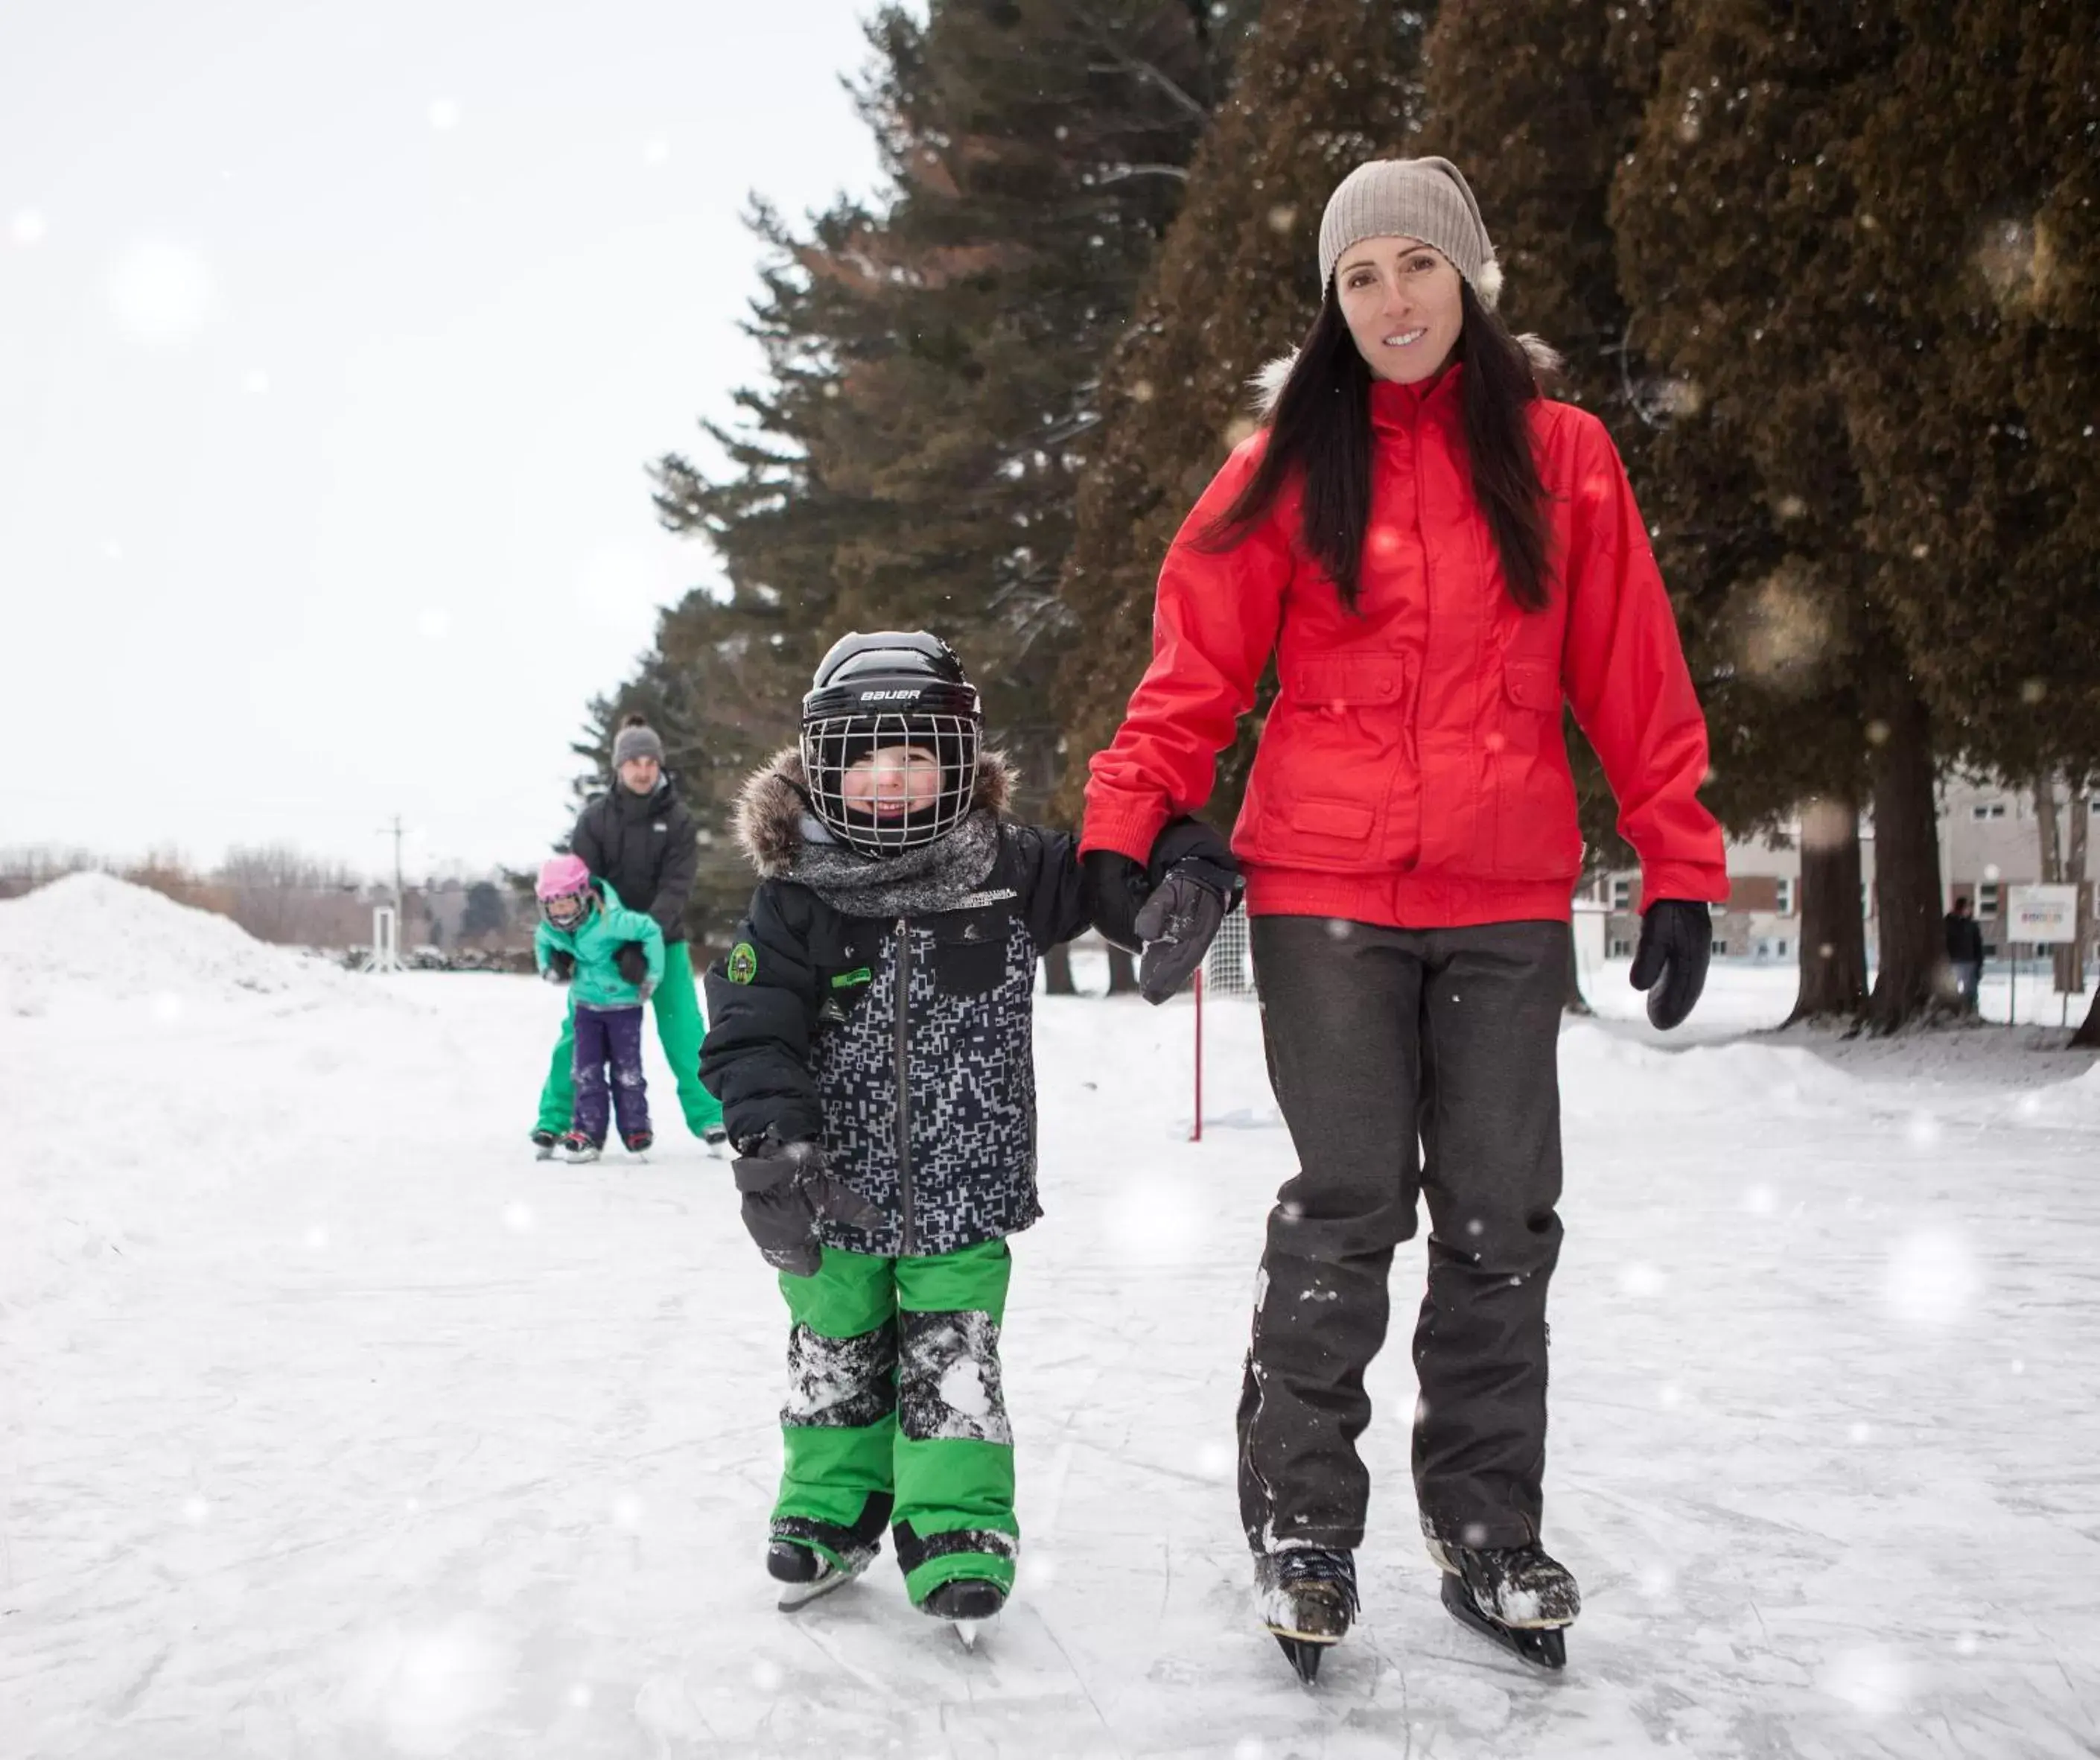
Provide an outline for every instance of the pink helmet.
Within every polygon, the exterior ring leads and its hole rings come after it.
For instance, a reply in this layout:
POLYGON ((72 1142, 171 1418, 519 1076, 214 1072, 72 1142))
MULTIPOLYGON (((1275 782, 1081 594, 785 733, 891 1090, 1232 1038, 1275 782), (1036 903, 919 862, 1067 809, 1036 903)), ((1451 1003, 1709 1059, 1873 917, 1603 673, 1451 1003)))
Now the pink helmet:
POLYGON ((590 875, 585 862, 571 853, 550 857, 543 865, 536 887, 536 897, 541 902, 587 891, 590 884, 590 875))
POLYGON ((545 920, 559 930, 572 930, 584 920, 596 902, 588 867, 581 858, 571 854, 553 857, 544 863, 535 890, 545 920))

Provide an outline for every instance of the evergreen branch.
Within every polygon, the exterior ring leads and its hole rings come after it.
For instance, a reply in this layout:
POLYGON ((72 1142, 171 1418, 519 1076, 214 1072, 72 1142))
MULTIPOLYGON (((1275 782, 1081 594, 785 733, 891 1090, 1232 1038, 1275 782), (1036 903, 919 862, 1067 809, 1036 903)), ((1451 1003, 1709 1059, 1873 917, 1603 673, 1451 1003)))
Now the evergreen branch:
POLYGON ((1207 125, 1211 111, 1154 63, 1131 55, 1115 41, 1114 36, 1083 8, 1068 3, 1063 10, 1086 29, 1096 45, 1111 57, 1118 68, 1153 85, 1198 124, 1207 125))
POLYGON ((1185 167, 1167 163, 1146 163, 1125 165, 1099 176, 1096 183, 1105 185, 1145 176, 1161 176, 1185 183, 1188 179, 1188 171, 1185 167))

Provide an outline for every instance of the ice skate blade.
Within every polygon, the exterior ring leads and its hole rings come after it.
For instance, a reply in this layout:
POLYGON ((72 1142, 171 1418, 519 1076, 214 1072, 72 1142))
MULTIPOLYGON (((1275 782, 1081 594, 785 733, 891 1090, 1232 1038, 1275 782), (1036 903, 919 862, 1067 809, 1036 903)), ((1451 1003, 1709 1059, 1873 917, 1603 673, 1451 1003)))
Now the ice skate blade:
POLYGON ((1302 1683, 1308 1687, 1316 1684, 1323 1655, 1338 1640, 1308 1639, 1272 1630, 1272 1634, 1302 1683))
POLYGON ((779 1612, 793 1612, 855 1581, 864 1572, 865 1566, 849 1569, 832 1568, 809 1583, 784 1585, 777 1603, 779 1612))
POLYGON ((1481 1612, 1460 1578, 1447 1574, 1442 1579, 1441 1599, 1457 1621, 1503 1648, 1529 1665, 1551 1673, 1566 1667, 1565 1627, 1509 1627, 1500 1625, 1481 1612))
POLYGON ((976 1651, 980 1634, 988 1621, 976 1620, 959 1620, 952 1622, 952 1627, 964 1651, 973 1653, 976 1651))

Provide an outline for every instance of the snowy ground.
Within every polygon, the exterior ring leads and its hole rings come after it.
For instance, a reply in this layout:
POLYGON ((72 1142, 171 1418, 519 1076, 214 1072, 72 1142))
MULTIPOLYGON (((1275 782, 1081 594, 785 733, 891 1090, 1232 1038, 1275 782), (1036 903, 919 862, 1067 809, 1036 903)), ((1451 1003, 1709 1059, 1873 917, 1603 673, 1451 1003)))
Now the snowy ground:
MULTIPOLYGON (((1665 1052, 1620 1019, 1568 1030, 1568 1244, 1555 1294, 1555 1433, 1548 1534, 1586 1591, 1564 1678, 1529 1676, 1448 1621, 1413 1530, 1404 1347, 1379 1361, 1363 1625, 1308 1695, 1252 1622, 1229 1481, 1231 1418, 1263 1211, 1290 1164, 1245 1003, 1210 1009, 1211 1125, 1189 1144, 1189 1011, 1086 999, 1046 1004, 1040 1023, 1047 1221, 1021 1239, 1005 1344, 1028 1546, 1016 1602, 973 1657, 907 1608, 890 1568, 792 1621, 775 1612, 757 1561, 777 1454, 779 1304, 737 1227, 725 1167, 677 1136, 646 1166, 540 1166, 522 1142, 558 1002, 531 980, 445 974, 360 981, 224 942, 218 926, 100 880, 63 902, 0 904, 0 1051, 8 1127, 0 1202, 0 1755, 40 1757, 862 1755, 2089 1756, 2100 1751, 2100 1071, 2001 1028, 1894 1050, 1744 1041, 1791 999, 1785 973, 1719 971, 1692 1049, 1665 1052)), ((1591 990, 1616 1016, 1638 1011, 1611 970, 1591 990)))

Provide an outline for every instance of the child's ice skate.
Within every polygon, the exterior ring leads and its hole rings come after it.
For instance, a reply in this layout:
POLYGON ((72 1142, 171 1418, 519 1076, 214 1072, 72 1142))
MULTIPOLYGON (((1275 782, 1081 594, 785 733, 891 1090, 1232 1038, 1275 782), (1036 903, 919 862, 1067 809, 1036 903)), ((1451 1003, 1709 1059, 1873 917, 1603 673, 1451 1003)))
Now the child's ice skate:
POLYGON ((536 1158, 541 1161, 552 1160, 561 1140, 556 1132, 542 1128, 535 1128, 531 1134, 531 1140, 536 1149, 536 1158))
POLYGON ((602 1145, 579 1131, 571 1131, 561 1139, 561 1146, 564 1160, 571 1164, 583 1164, 599 1160, 602 1145))
POLYGON ((875 1548, 857 1549, 845 1555, 843 1564, 810 1546, 792 1540, 774 1537, 770 1543, 765 1561, 768 1574, 783 1586, 777 1604, 782 1611, 793 1611, 848 1584, 863 1573, 876 1555, 875 1548))
POLYGON ((645 1154, 653 1145, 653 1133, 646 1129, 628 1133, 622 1138, 623 1145, 630 1153, 638 1156, 645 1154))
POLYGON ((944 1581, 929 1592, 920 1608, 929 1616, 951 1623, 965 1648, 973 1650, 981 1626, 1002 1611, 1007 1592, 996 1583, 986 1579, 963 1577, 944 1581))

